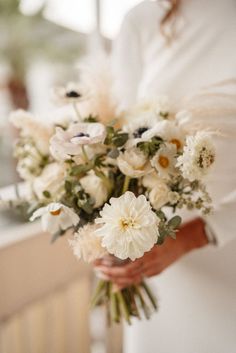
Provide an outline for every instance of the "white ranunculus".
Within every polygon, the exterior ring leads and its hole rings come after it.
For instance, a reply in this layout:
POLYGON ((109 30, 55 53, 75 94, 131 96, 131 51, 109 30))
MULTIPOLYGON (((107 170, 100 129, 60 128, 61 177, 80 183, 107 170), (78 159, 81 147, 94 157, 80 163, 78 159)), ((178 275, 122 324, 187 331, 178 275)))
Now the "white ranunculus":
POLYGON ((99 227, 98 225, 94 224, 88 224, 83 227, 79 229, 77 233, 74 233, 74 239, 68 241, 73 250, 74 255, 80 259, 84 260, 86 262, 92 262, 106 255, 107 254, 107 250, 103 247, 102 246, 101 241, 101 237, 97 236, 95 232, 99 227))
POLYGON ((102 179, 95 175, 94 171, 90 171, 87 175, 80 179, 80 183, 87 194, 88 194, 94 199, 95 203, 93 207, 97 208, 101 206, 107 201, 108 197, 108 191, 106 186, 102 180, 102 179))
POLYGON ((169 194, 169 196, 168 196, 170 204, 174 205, 175 204, 180 200, 180 194, 178 192, 174 191, 170 191, 169 194))
POLYGON ((142 138, 143 141, 147 141, 151 139, 152 137, 157 136, 161 137, 163 140, 167 142, 175 145, 178 151, 182 151, 185 141, 185 134, 182 128, 178 126, 175 122, 167 120, 163 120, 163 121, 158 122, 153 128, 143 133, 142 138))
POLYGON ((66 170, 65 165, 61 164, 54 162, 56 163, 51 163, 45 166, 40 176, 36 177, 33 181, 33 190, 36 195, 39 199, 44 199, 45 197, 43 194, 44 191, 49 191, 51 196, 54 200, 60 198, 62 191, 63 193, 63 188, 65 180, 65 174, 66 170))
POLYGON ((138 178, 143 176, 150 172, 151 172, 151 167, 149 162, 143 152, 141 151, 137 148, 131 148, 122 153, 120 153, 117 159, 117 164, 120 170, 123 174, 133 178, 138 178))
POLYGON ((149 200, 154 209, 158 210, 162 207, 169 202, 169 191, 170 191, 167 185, 163 182, 159 182, 154 188, 153 187, 149 193, 149 200))
POLYGON ((180 169, 182 171, 183 177, 192 181, 196 180, 200 180, 207 175, 213 164, 214 163, 216 154, 214 145, 211 138, 212 134, 204 131, 199 131, 201 132, 197 132, 195 136, 188 136, 187 138, 186 145, 184 149, 183 155, 179 156, 177 160, 177 165, 180 169))
POLYGON ((166 144, 161 147, 154 156, 151 161, 151 164, 155 169, 160 177, 165 179, 169 179, 171 175, 175 175, 176 173, 176 167, 175 169, 176 161, 176 146, 172 144, 166 144))
POLYGON ((10 120, 14 125, 16 127, 21 130, 21 135, 25 137, 30 137, 41 154, 46 155, 49 153, 49 141, 53 133, 53 127, 50 125, 48 125, 37 119, 35 119, 33 115, 21 109, 14 112, 10 114, 10 120))
POLYGON ((38 218, 41 218, 42 227, 43 231, 47 231, 53 234, 60 230, 65 230, 72 226, 76 226, 79 222, 80 218, 73 210, 73 209, 66 206, 60 203, 56 203, 52 202, 48 206, 42 207, 35 211, 31 217, 29 221, 33 221, 38 218))
POLYGON ((72 156, 81 155, 81 146, 87 145, 91 145, 104 142, 106 135, 106 129, 104 125, 99 123, 77 123, 73 124, 65 131, 61 128, 56 128, 56 134, 51 138, 50 143, 50 150, 54 158, 61 160, 69 159, 72 156))
POLYGON ((102 239, 102 246, 106 248, 109 253, 112 254, 121 259, 125 259, 129 258, 132 260, 143 256, 144 252, 149 251, 157 241, 158 237, 158 226, 159 220, 156 215, 152 210, 150 204, 143 194, 137 197, 131 192, 128 191, 118 198, 110 198, 110 204, 105 204, 100 214, 101 217, 96 219, 95 222, 102 225, 96 232, 102 239))

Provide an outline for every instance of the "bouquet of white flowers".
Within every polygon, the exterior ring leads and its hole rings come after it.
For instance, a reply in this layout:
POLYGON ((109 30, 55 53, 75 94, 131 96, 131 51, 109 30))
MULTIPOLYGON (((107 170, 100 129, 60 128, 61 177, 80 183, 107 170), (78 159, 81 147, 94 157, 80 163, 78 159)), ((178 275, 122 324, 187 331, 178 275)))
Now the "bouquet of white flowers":
MULTIPOLYGON (((215 151, 210 132, 200 131, 192 135, 183 128, 183 121, 188 118, 188 113, 183 111, 176 114, 170 112, 167 97, 158 97, 154 100, 141 102, 119 116, 112 116, 113 120, 104 122, 103 116, 93 112, 84 114, 80 108, 86 103, 87 112, 92 95, 74 84, 57 90, 57 95, 66 103, 71 103, 74 109, 71 119, 66 119, 46 124, 24 111, 17 111, 12 114, 11 120, 20 131, 20 136, 15 148, 15 155, 18 160, 17 168, 20 175, 30 186, 32 194, 28 197, 30 221, 41 218, 43 230, 52 233, 53 241, 64 234, 70 229, 75 236, 70 241, 74 254, 85 261, 90 262, 110 254, 123 261, 134 261, 155 246, 161 246, 167 236, 174 238, 182 220, 177 214, 178 209, 185 207, 190 210, 195 209, 201 210, 205 214, 209 213, 211 200, 202 181, 215 161, 215 151), (167 217, 166 208, 172 209, 172 217, 167 217)), ((118 291, 111 282, 100 280, 92 301, 93 305, 106 305, 110 320, 118 323, 123 316, 129 323, 132 316, 139 317, 141 312, 148 318, 153 309, 157 309, 156 299, 145 282, 118 291)))

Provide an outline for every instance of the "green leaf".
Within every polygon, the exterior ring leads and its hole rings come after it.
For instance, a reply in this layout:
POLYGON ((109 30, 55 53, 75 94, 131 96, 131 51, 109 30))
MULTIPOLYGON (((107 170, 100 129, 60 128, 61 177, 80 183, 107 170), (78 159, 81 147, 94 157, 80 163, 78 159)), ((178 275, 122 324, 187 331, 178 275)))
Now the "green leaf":
POLYGON ((159 220, 166 221, 166 217, 164 212, 160 210, 158 210, 154 212, 157 214, 155 215, 159 216, 157 217, 161 219, 159 220))
POLYGON ((66 180, 65 183, 65 188, 66 192, 70 193, 72 190, 72 183, 68 180, 66 180))
POLYGON ((129 136, 128 133, 120 133, 116 135, 112 138, 112 142, 116 147, 120 147, 124 145, 127 141, 129 136))
POLYGON ((48 190, 44 190, 43 193, 43 194, 46 198, 50 198, 51 196, 50 192, 48 190))
POLYGON ((80 165, 72 167, 70 173, 71 176, 80 176, 78 175, 83 174, 87 172, 92 169, 91 165, 85 164, 84 165, 80 165))
POLYGON ((84 119, 84 122, 90 123, 94 123, 98 122, 98 117, 96 116, 90 115, 84 119))
POLYGON ((169 220, 168 225, 168 227, 172 228, 170 229, 175 229, 179 228, 179 227, 181 224, 182 220, 180 216, 177 215, 175 216, 169 220))
POLYGON ((116 148, 115 148, 111 150, 108 154, 109 157, 115 159, 119 156, 119 150, 116 148))

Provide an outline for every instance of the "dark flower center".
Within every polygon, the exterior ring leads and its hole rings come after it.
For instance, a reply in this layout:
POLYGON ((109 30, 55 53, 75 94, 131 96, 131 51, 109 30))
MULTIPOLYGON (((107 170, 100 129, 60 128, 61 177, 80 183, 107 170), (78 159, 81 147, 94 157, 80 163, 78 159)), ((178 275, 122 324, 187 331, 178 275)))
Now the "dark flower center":
POLYGON ((136 138, 140 138, 144 132, 145 132, 149 129, 146 127, 141 127, 137 129, 136 129, 133 134, 134 137, 136 138))
POLYGON ((79 137, 87 137, 91 136, 87 133, 80 132, 79 134, 78 132, 78 134, 74 136, 74 138, 79 137))
POLYGON ((79 92, 75 91, 71 90, 73 91, 70 91, 66 92, 66 97, 69 98, 80 98, 81 96, 81 94, 79 92))

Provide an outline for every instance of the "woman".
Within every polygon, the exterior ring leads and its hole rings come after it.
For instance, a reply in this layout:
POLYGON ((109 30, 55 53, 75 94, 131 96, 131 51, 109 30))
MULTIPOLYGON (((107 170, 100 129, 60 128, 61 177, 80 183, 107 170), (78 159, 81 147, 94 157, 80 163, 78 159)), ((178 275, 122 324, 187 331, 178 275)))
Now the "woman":
POLYGON ((117 83, 116 89, 122 110, 141 98, 167 94, 177 107, 181 107, 180 100, 190 94, 197 98, 192 100, 194 122, 204 123, 209 118, 209 125, 220 130, 222 134, 215 138, 217 146, 217 160, 215 172, 207 184, 215 206, 215 212, 205 220, 199 218, 189 219, 187 214, 182 214, 184 222, 175 241, 169 238, 162 247, 156 246, 142 258, 121 267, 111 266, 104 261, 97 262, 97 268, 105 278, 110 279, 119 286, 124 287, 145 277, 151 277, 159 296, 159 312, 149 321, 135 322, 133 326, 125 329, 125 353, 223 353, 232 353, 236 351, 235 331, 236 327, 236 270, 236 226, 234 225, 236 216, 236 118, 235 93, 235 84, 231 79, 236 77, 236 0, 178 0, 162 1, 143 1, 128 14, 123 24, 120 35, 115 44, 113 54, 113 65, 117 83), (198 92, 205 86, 212 85, 212 94, 199 96, 198 92), (214 86, 214 82, 231 80, 232 84, 222 84, 214 86))

